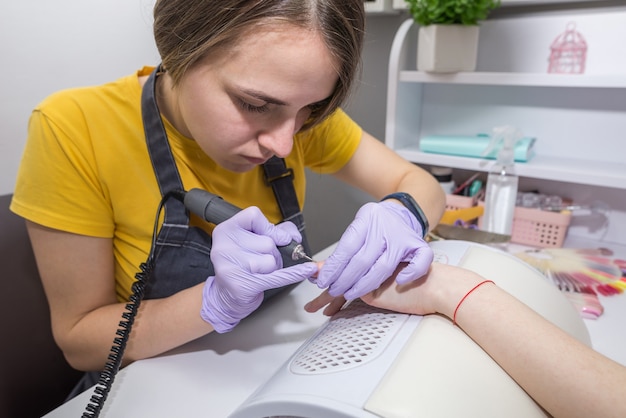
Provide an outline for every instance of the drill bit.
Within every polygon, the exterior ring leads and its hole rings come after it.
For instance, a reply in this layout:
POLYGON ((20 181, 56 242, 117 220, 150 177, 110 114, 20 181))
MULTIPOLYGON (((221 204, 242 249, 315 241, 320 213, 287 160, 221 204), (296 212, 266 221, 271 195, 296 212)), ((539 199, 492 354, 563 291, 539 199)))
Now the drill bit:
POLYGON ((307 255, 305 251, 303 246, 301 244, 297 244, 299 245, 296 245, 292 252, 291 256, 293 261, 297 260, 304 259, 311 262, 315 262, 311 257, 307 255))

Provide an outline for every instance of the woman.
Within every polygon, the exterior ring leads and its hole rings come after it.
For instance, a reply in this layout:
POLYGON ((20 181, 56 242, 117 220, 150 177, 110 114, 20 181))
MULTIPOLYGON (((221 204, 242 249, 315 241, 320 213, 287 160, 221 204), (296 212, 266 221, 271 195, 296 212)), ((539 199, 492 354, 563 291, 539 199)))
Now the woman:
MULTIPOLYGON (((395 285, 393 276, 376 290, 362 297, 363 301, 373 306, 411 314, 424 315, 438 313, 448 317, 479 345, 540 405, 551 415, 557 417, 626 417, 626 405, 622 388, 626 387, 626 367, 611 360, 580 342, 548 321, 504 290, 470 270, 434 262, 428 274, 417 281, 402 285, 395 285)), ((308 311, 313 312, 328 304, 324 313, 330 316, 339 310, 342 299, 323 294, 305 306, 308 311)))
POLYGON ((339 107, 350 90, 360 60, 364 26, 363 3, 359 0, 262 1, 157 0, 154 10, 154 35, 163 64, 104 85, 58 92, 45 100, 32 112, 27 143, 11 208, 26 220, 50 307, 54 337, 72 366, 82 370, 100 370, 105 363, 140 264, 148 258, 146 300, 142 302, 124 356, 126 362, 153 356, 213 331, 227 332, 259 306, 265 290, 282 287, 318 275, 316 283, 335 296, 358 297, 376 288, 402 261, 408 265, 398 281, 403 283, 426 273, 433 255, 423 240, 430 224, 435 224, 443 212, 444 198, 441 188, 428 173, 405 161, 361 129, 339 107), (315 262, 286 267, 276 247, 303 240, 301 211, 305 190, 304 167, 332 175, 382 201, 363 205, 319 275, 315 262), (169 198, 174 190, 204 189, 245 210, 214 227, 187 213, 181 202, 169 198))

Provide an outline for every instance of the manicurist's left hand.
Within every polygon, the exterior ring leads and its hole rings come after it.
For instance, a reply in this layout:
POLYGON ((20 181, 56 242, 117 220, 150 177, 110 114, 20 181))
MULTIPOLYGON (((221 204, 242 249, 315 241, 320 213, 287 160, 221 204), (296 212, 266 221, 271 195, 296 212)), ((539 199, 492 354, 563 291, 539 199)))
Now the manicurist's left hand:
POLYGON ((328 288, 328 293, 332 296, 343 296, 347 299, 355 299, 377 289, 386 279, 392 275, 400 263, 408 263, 397 273, 396 280, 397 284, 403 284, 419 278, 426 274, 433 260, 433 253, 429 245, 424 241, 422 228, 419 222, 409 210, 401 204, 390 200, 377 203, 367 203, 358 211, 356 216, 342 236, 333 254, 326 260, 315 281, 319 288, 328 288))

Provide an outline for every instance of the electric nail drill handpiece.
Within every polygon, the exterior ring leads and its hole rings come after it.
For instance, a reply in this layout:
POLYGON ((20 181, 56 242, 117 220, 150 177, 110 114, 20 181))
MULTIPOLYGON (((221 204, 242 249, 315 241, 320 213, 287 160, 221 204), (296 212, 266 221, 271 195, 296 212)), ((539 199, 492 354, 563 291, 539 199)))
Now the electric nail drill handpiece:
MULTIPOLYGON (((218 224, 230 218, 241 210, 239 207, 233 205, 216 195, 201 189, 195 188, 188 191, 177 191, 173 194, 177 199, 181 200, 187 209, 198 216, 211 223, 218 224)), ((295 261, 300 260, 315 261, 306 254, 303 246, 295 241, 292 241, 289 245, 277 247, 281 253, 295 261)))

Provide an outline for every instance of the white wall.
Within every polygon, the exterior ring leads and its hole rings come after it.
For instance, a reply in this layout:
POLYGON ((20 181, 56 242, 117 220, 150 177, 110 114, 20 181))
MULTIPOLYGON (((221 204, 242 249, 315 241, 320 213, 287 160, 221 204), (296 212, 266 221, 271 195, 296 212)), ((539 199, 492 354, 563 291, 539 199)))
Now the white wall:
MULTIPOLYGON (((16 175, 26 139, 27 122, 33 107, 48 95, 63 88, 104 83, 131 73, 145 65, 156 64, 160 61, 152 38, 152 11, 154 0, 0 0, 0 195, 11 193, 14 188, 16 175)), ((310 175, 305 214, 310 231, 309 240, 313 249, 317 251, 337 240, 362 202, 362 196, 352 194, 334 179, 310 175), (349 199, 335 199, 337 195, 347 195, 349 199)), ((381 139, 384 129, 387 60, 392 37, 400 21, 396 19, 382 19, 372 25, 366 48, 365 68, 361 88, 364 100, 359 100, 358 93, 353 107, 359 121, 381 139), (366 51, 372 47, 372 53, 366 51)))
MULTIPOLYGON (((0 194, 12 193, 16 174, 25 141, 27 121, 32 108, 47 95, 62 88, 103 83, 133 72, 145 65, 158 63, 158 57, 152 37, 152 0, 0 0, 0 194)), ((368 17, 363 72, 358 89, 347 107, 348 112, 369 132, 382 140, 385 130, 387 67, 390 46, 396 29, 408 16, 407 11, 394 15, 368 17)), ((308 175, 307 201, 305 208, 310 244, 316 252, 336 241, 366 197, 352 191, 328 176, 308 175)), ((519 12, 502 8, 500 14, 515 14, 519 12)), ((622 5, 624 0, 614 0, 607 2, 622 5)))
POLYGON ((64 88, 103 83, 133 72, 145 65, 157 64, 159 59, 152 36, 152 8, 155 0, 29 0, 23 1, 1 0, 0 8, 0 194, 11 193, 14 187, 16 174, 25 142, 27 121, 32 108, 50 93, 64 88))

